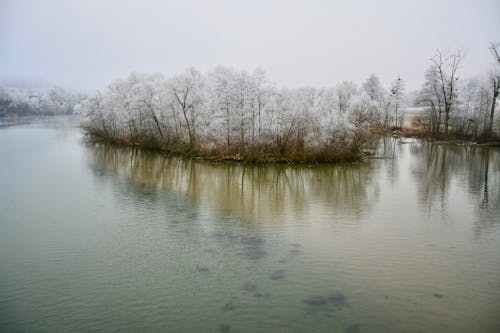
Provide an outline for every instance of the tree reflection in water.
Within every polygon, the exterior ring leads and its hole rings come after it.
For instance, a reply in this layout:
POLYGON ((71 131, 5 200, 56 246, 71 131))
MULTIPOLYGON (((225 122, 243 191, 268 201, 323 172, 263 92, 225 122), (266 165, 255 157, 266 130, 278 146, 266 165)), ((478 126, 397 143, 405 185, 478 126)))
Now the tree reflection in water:
POLYGON ((500 160, 500 150, 487 147, 465 146, 442 143, 429 143, 422 142, 411 145, 411 152, 414 157, 412 172, 417 183, 420 204, 427 209, 429 215, 437 206, 445 216, 447 212, 447 205, 450 199, 450 191, 455 186, 462 186, 469 194, 469 198, 474 203, 477 219, 475 226, 476 237, 480 234, 482 229, 489 229, 495 224, 500 223, 500 218, 495 214, 500 208, 500 160))
MULTIPOLYGON (((185 194, 196 204, 206 204, 219 209, 231 216, 243 218, 256 223, 272 222, 277 223, 287 221, 286 217, 294 216, 295 219, 332 219, 355 222, 370 211, 378 196, 378 185, 373 181, 374 165, 366 163, 308 166, 288 166, 278 165, 268 166, 248 165, 232 163, 213 163, 205 161, 168 157, 150 152, 101 144, 87 144, 91 167, 95 172, 117 178, 124 178, 134 184, 147 186, 150 192, 162 189, 185 194)), ((133 195, 141 196, 140 190, 135 190, 133 195)))
POLYGON ((278 223, 290 220, 335 220, 344 223, 357 222, 368 214, 377 201, 379 193, 379 183, 378 171, 384 172, 390 184, 398 183, 400 172, 399 160, 403 157, 405 146, 409 146, 411 161, 411 173, 415 181, 419 203, 429 217, 437 211, 445 221, 449 212, 450 188, 457 186, 465 187, 472 200, 477 203, 476 214, 479 218, 475 232, 499 222, 499 218, 493 214, 500 207, 500 191, 494 190, 499 188, 500 152, 491 148, 413 141, 407 145, 397 139, 382 138, 376 154, 388 159, 366 163, 308 166, 286 166, 280 165, 264 166, 229 163, 217 163, 164 156, 150 152, 101 144, 87 144, 92 167, 95 172, 104 173, 114 178, 124 178, 136 186, 126 189, 137 196, 141 196, 140 185, 147 186, 149 195, 161 189, 186 195, 195 203, 217 208, 231 216, 241 218, 257 223, 278 223))

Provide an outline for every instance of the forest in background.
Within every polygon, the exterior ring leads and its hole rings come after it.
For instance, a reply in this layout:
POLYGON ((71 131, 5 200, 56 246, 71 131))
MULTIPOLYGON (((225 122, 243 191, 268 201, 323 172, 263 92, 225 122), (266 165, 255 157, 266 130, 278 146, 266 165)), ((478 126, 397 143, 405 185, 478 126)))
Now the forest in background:
POLYGON ((85 96, 80 93, 71 92, 57 86, 52 86, 41 83, 31 84, 27 82, 13 84, 0 84, 0 117, 11 116, 53 115, 70 114, 74 113, 74 108, 85 96))

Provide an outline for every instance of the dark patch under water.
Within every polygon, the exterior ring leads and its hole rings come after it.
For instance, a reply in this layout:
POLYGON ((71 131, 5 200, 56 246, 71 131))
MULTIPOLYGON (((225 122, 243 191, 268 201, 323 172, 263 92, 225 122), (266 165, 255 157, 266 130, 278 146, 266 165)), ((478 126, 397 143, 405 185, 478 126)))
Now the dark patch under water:
POLYGON ((238 236, 233 233, 234 232, 228 231, 220 231, 216 232, 213 232, 208 235, 209 237, 210 238, 218 241, 230 243, 236 243, 237 239, 238 241, 238 236))
POLYGON ((342 293, 338 292, 333 292, 329 295, 328 296, 328 301, 332 303, 334 305, 338 307, 342 307, 346 305, 346 298, 342 293))
POLYGON ((242 237, 241 241, 244 245, 251 246, 259 246, 263 244, 264 242, 264 241, 261 237, 255 236, 245 236, 247 237, 242 237))
POLYGON ((327 299, 323 296, 312 296, 303 300, 303 303, 314 306, 321 306, 327 304, 327 299))
POLYGON ((493 288, 500 288, 500 282, 489 282, 488 285, 493 288))
POLYGON ((199 272, 208 272, 209 270, 209 268, 204 266, 201 266, 197 265, 196 270, 199 272))
POLYGON ((345 328, 344 332, 347 333, 360 333, 361 331, 361 325, 359 324, 354 324, 345 328))
POLYGON ((270 294, 268 293, 264 293, 256 292, 252 295, 255 297, 260 298, 264 297, 265 298, 270 297, 270 294))
POLYGON ((221 324, 219 327, 219 331, 222 333, 226 333, 231 331, 229 330, 231 330, 229 325, 225 324, 221 324))
MULTIPOLYGON (((244 249, 242 255, 248 259, 255 261, 267 256, 267 252, 263 249, 264 243, 264 239, 258 236, 253 235, 251 236, 239 236, 231 232, 228 231, 224 232, 213 232, 209 234, 208 237, 217 241, 223 242, 232 246, 240 246, 244 249)), ((204 252, 212 252, 211 250, 207 250, 204 252)))
POLYGON ((285 276, 285 271, 281 269, 274 271, 270 276, 271 279, 274 280, 280 280, 284 278, 285 276))
POLYGON ((242 237, 241 242, 244 246, 244 254, 248 259, 253 260, 257 260, 262 258, 266 256, 267 252, 263 250, 264 241, 262 238, 255 236, 250 236, 246 237, 242 237))
POLYGON ((236 307, 234 305, 232 301, 230 301, 226 303, 222 308, 223 313, 224 312, 227 312, 235 310, 236 307))
POLYGON ((440 299, 444 297, 444 295, 439 293, 433 293, 433 296, 436 298, 440 299))
POLYGON ((243 286, 243 290, 247 291, 248 292, 252 292, 256 291, 257 287, 255 284, 247 283, 246 282, 243 286))
POLYGON ((247 248, 244 253, 247 258, 251 260, 258 260, 266 256, 267 254, 268 253, 260 249, 252 248, 247 248))

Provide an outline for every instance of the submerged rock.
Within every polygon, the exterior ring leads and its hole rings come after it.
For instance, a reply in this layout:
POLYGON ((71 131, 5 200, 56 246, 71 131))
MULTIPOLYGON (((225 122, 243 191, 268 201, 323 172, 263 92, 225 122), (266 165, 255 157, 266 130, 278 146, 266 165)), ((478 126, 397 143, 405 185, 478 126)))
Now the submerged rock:
POLYGON ((338 292, 332 292, 328 297, 328 301, 332 303, 334 305, 338 307, 342 307, 346 305, 346 298, 342 293, 338 292))
POLYGON ((303 300, 303 303, 314 306, 321 306, 326 304, 327 303, 327 299, 323 296, 312 296, 303 300))
POLYGON ((215 232, 212 232, 208 234, 208 237, 215 240, 223 242, 232 243, 234 243, 237 239, 238 237, 231 232, 229 231, 219 231, 215 232))
POLYGON ((255 284, 247 283, 246 282, 243 286, 243 290, 247 291, 248 292, 252 292, 256 291, 257 287, 255 284))
POLYGON ((433 293, 433 296, 439 299, 443 298, 445 296, 439 293, 433 293))
POLYGON ((273 272, 270 277, 273 280, 280 280, 284 278, 285 276, 285 271, 281 269, 280 269, 273 272))
POLYGON ((488 285, 493 288, 500 288, 500 282, 489 282, 488 285))
POLYGON ((235 307, 232 301, 230 301, 226 303, 222 308, 223 313, 224 312, 227 312, 235 310, 235 307))
POLYGON ((349 326, 343 331, 346 333, 360 333, 361 331, 361 325, 359 324, 354 324, 349 326))
POLYGON ((202 266, 197 265, 196 270, 199 272, 207 272, 209 271, 208 267, 202 266))
POLYGON ((267 254, 266 252, 260 249, 251 248, 247 248, 245 251, 245 255, 248 259, 253 260, 258 260, 266 256, 267 254))
POLYGON ((264 240, 261 238, 257 236, 249 236, 247 237, 243 237, 241 242, 247 245, 256 245, 264 243, 264 240))
POLYGON ((230 326, 226 324, 222 324, 219 326, 219 330, 221 333, 225 333, 230 332, 230 326))
POLYGON ((241 242, 244 246, 244 253, 247 258, 251 260, 257 260, 262 258, 266 256, 267 254, 262 248, 264 241, 262 238, 255 236, 251 236, 247 237, 242 237, 241 242))

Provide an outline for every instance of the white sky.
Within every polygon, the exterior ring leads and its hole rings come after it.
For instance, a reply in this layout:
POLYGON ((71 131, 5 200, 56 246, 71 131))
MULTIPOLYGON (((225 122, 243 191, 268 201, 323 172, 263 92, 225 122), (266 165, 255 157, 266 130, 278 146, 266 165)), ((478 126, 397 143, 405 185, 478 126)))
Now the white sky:
POLYGON ((388 84, 397 74, 401 74, 407 85, 407 90, 419 88, 431 56, 437 48, 463 48, 467 56, 461 74, 468 77, 485 71, 493 63, 487 48, 490 41, 500 41, 500 0, 475 0, 361 1, 319 1, 227 0, 205 1, 185 0, 181 1, 39 0, 0 0, 0 78, 44 79, 59 85, 88 90, 100 89, 115 78, 127 76, 130 71, 159 72, 170 75, 192 66, 204 71, 220 64, 250 70, 260 65, 265 69, 269 80, 292 87, 308 85, 317 86, 330 86, 345 80, 361 83, 372 73, 378 74, 384 84, 388 84))

